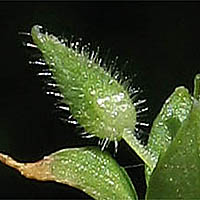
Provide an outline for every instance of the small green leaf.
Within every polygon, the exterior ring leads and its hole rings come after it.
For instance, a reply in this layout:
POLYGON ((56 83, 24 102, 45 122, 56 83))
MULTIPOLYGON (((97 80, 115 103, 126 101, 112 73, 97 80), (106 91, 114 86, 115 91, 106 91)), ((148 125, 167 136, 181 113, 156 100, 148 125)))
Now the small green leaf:
POLYGON ((4 163, 9 166, 14 168, 21 172, 21 174, 28 178, 45 181, 55 181, 61 183, 66 184, 79 189, 83 191, 95 199, 116 200, 120 199, 129 200, 138 200, 137 195, 130 179, 128 175, 124 169, 118 165, 116 161, 113 159, 109 153, 103 152, 97 147, 84 147, 82 148, 78 148, 64 149, 44 157, 43 159, 34 163, 21 163, 17 162, 10 157, 4 154, 0 154, 0 161, 4 163))
POLYGON ((200 103, 194 99, 193 107, 190 114, 181 127, 178 131, 175 138, 165 153, 161 157, 156 168, 151 177, 147 194, 147 199, 199 199, 200 195, 200 103))
MULTIPOLYGON (((191 110, 191 109, 193 102, 192 98, 188 92, 188 90, 183 87, 178 87, 166 101, 163 106, 160 112, 156 118, 153 124, 149 138, 149 139, 147 147, 155 156, 155 163, 154 167, 155 167, 161 153, 166 151, 174 138, 181 125, 187 118, 191 110)), ((145 169, 147 184, 148 182, 151 174, 154 168, 150 169, 148 166, 145 166, 145 169)))

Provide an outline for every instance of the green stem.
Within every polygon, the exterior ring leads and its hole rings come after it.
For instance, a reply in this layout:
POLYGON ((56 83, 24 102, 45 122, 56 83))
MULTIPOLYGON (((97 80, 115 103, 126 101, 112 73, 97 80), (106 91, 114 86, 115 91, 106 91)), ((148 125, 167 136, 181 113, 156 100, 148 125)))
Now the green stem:
POLYGON ((199 102, 200 98, 200 74, 198 74, 195 76, 194 83, 194 95, 193 93, 195 100, 196 98, 199 102))
POLYGON ((157 160, 152 151, 150 150, 152 149, 146 148, 148 147, 142 145, 136 137, 130 134, 125 134, 123 137, 123 138, 126 142, 137 154, 152 171, 154 169, 157 162, 157 160))

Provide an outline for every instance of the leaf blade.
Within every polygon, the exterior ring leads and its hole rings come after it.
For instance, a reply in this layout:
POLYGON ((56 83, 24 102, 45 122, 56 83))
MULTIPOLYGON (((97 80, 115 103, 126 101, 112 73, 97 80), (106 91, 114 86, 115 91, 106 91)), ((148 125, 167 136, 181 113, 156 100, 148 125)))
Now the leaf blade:
MULTIPOLYGON (((175 90, 165 102, 160 112, 157 116, 153 123, 147 146, 148 149, 154 154, 155 158, 155 163, 156 163, 158 162, 159 157, 161 153, 166 152, 166 151, 171 143, 175 137, 177 132, 181 126, 181 125, 187 118, 191 110, 193 102, 193 100, 187 89, 183 87, 179 87, 175 89, 175 90)), ((148 185, 149 180, 154 168, 150 169, 148 166, 145 166, 145 169, 146 181, 148 185)), ((156 164, 154 165, 154 166, 155 168, 156 164)))
POLYGON ((164 199, 166 198, 171 199, 195 199, 199 198, 200 194, 200 178, 200 133, 200 103, 195 100, 192 110, 187 120, 183 124, 179 130, 176 137, 164 155, 160 159, 158 163, 157 167, 151 177, 147 194, 147 199, 153 199, 157 198, 164 199))
POLYGON ((96 199, 133 199, 133 196, 136 200, 136 193, 132 191, 134 191, 131 181, 127 179, 127 175, 109 154, 105 152, 101 152, 98 148, 90 147, 86 147, 88 148, 70 149, 58 152, 53 156, 54 162, 52 162, 52 172, 57 178, 57 182, 64 182, 66 181, 76 187, 84 191, 88 194, 96 199), (64 176, 63 172, 65 172, 65 176, 64 176))
POLYGON ((21 163, 17 162, 10 157, 4 154, 0 154, 0 161, 16 169, 21 172, 21 174, 28 178, 45 181, 54 181, 72 186, 83 191, 95 199, 103 199, 112 200, 116 199, 138 200, 137 195, 133 185, 128 175, 124 169, 118 165, 116 161, 113 159, 109 153, 103 152, 97 147, 83 147, 81 148, 76 148, 64 149, 44 157, 44 159, 34 163, 21 163))

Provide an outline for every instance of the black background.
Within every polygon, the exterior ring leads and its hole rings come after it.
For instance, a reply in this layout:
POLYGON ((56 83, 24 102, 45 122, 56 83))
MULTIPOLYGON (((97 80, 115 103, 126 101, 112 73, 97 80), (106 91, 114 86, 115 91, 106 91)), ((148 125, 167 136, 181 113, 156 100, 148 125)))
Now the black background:
MULTIPOLYGON (((111 48, 111 56, 119 55, 121 64, 127 59, 133 62, 124 70, 133 76, 135 84, 144 90, 143 96, 148 100, 149 111, 148 120, 151 124, 165 100, 174 90, 178 86, 186 86, 191 93, 193 89, 193 77, 200 72, 200 4, 196 2, 153 2, 80 2, 23 2, 19 3, 9 2, 0 2, 0 151, 12 155, 16 160, 27 162, 35 161, 57 150, 67 147, 75 147, 94 144, 92 140, 80 139, 74 126, 62 124, 55 113, 54 100, 46 95, 43 88, 45 84, 36 74, 37 70, 28 65, 30 51, 21 44, 28 38, 17 33, 21 31, 30 32, 31 27, 35 24, 40 24, 56 35, 65 35, 69 37, 72 33, 76 37, 82 37, 84 41, 99 45, 105 49, 111 48)), ((85 199, 90 197, 78 190, 64 185, 51 182, 45 183, 26 179, 13 169, 0 164, 0 198, 46 198, 85 199)), ((142 162, 122 140, 119 147, 116 159, 122 166, 135 165, 142 162)), ((140 198, 144 197, 145 189, 143 167, 134 167, 126 169, 135 186, 140 198)))

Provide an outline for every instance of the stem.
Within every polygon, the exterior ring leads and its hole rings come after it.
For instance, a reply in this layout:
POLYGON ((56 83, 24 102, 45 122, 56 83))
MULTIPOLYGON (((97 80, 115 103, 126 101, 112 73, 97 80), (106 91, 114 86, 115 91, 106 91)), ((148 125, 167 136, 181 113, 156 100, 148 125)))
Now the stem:
POLYGON ((198 74, 195 76, 194 83, 194 95, 193 93, 195 100, 196 98, 199 102, 200 98, 200 74, 198 74))
POLYGON ((148 148, 145 146, 143 146, 135 136, 131 134, 125 134, 123 137, 123 138, 126 142, 137 154, 152 171, 154 169, 157 162, 156 156, 154 156, 153 152, 148 148))

